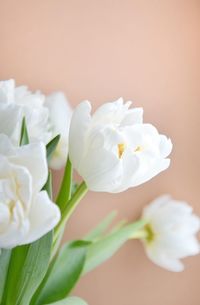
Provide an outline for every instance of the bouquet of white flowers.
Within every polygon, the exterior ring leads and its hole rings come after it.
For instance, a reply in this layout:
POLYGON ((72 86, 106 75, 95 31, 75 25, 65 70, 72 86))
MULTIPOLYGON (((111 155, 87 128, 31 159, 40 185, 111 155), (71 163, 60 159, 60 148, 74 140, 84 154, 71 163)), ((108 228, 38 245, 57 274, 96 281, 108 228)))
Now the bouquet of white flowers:
POLYGON ((82 305, 86 304, 82 299, 70 295, 79 278, 108 259, 129 239, 140 239, 149 258, 158 265, 172 271, 182 271, 184 267, 180 259, 199 253, 199 242, 195 236, 200 226, 199 218, 193 214, 192 208, 186 203, 173 200, 170 196, 162 196, 143 209, 142 218, 133 223, 120 222, 109 230, 116 213, 111 213, 91 232, 81 240, 70 241, 60 247, 65 225, 87 191, 118 193, 146 182, 169 167, 170 161, 168 157, 172 149, 172 143, 165 135, 159 134, 156 128, 150 124, 143 123, 143 108, 130 108, 131 102, 124 103, 122 99, 102 105, 91 116, 91 104, 85 100, 73 112, 62 93, 58 92, 45 97, 41 92, 32 93, 24 86, 16 87, 13 80, 0 82, 0 252, 0 305, 82 305), (52 194, 52 169, 58 169, 65 167, 59 192, 55 200, 52 194), (73 172, 74 168, 84 180, 79 184, 73 181, 73 172))

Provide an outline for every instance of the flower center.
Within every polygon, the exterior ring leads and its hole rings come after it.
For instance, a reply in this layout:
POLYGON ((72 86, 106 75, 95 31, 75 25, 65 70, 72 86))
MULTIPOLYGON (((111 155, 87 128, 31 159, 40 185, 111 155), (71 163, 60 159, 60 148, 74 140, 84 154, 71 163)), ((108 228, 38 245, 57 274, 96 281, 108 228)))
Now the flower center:
POLYGON ((124 143, 120 143, 119 145, 118 143, 118 154, 119 158, 121 158, 124 152, 125 148, 125 144, 124 143))
MULTIPOLYGON (((124 143, 120 143, 119 145, 118 143, 118 157, 121 158, 122 158, 122 156, 125 150, 126 146, 124 143)), ((138 153, 143 151, 143 147, 139 145, 134 149, 135 154, 136 153, 138 153)))
POLYGON ((152 227, 151 224, 147 224, 145 227, 145 230, 147 234, 146 239, 147 242, 150 243, 153 241, 154 241, 155 237, 155 232, 154 232, 152 227))

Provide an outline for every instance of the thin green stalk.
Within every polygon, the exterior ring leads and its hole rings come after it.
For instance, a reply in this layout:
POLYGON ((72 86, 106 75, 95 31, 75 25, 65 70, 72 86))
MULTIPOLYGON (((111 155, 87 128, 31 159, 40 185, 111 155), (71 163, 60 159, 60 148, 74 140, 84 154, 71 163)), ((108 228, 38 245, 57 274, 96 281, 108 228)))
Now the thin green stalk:
POLYGON ((146 239, 148 236, 148 234, 146 230, 144 229, 134 232, 132 236, 131 235, 131 239, 146 239))
POLYGON ((65 224, 81 200, 85 195, 87 193, 88 189, 85 182, 82 182, 77 189, 73 196, 68 202, 64 210, 63 210, 61 219, 59 223, 56 227, 54 231, 54 239, 55 241, 58 237, 59 233, 61 229, 65 224))
POLYGON ((63 179, 61 185, 56 201, 57 205, 60 207, 61 213, 65 208, 66 206, 68 201, 69 201, 71 196, 72 180, 72 165, 68 157, 64 173, 63 179))

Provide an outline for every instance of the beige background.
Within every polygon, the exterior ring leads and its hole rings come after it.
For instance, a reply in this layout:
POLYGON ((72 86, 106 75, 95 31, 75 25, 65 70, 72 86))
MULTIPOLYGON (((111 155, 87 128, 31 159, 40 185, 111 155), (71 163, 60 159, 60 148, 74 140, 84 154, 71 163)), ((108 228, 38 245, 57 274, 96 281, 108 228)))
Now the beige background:
MULTIPOLYGON (((122 96, 126 99, 132 99, 136 104, 145 107, 145 120, 153 123, 163 132, 171 136, 174 144, 171 168, 145 185, 117 195, 90 193, 79 208, 69 224, 67 235, 74 238, 80 236, 89 229, 109 211, 113 209, 119 209, 119 218, 135 219, 140 213, 143 206, 156 196, 166 192, 173 194, 177 199, 185 199, 193 205, 196 212, 200 214, 199 194, 200 144, 199 114, 200 110, 199 99, 200 95, 199 84, 200 77, 199 52, 200 1, 157 0, 62 0, 0 0, 0 78, 5 79, 14 77, 19 84, 27 84, 33 89, 39 88, 47 93, 59 89, 65 91, 69 99, 74 106, 84 98, 90 99, 96 107, 103 102, 122 96)), ((129 242, 113 259, 94 272, 82 279, 75 292, 87 300, 90 305, 200 305, 200 257, 186 259, 186 271, 178 275, 162 270, 148 261, 139 242, 129 242)))

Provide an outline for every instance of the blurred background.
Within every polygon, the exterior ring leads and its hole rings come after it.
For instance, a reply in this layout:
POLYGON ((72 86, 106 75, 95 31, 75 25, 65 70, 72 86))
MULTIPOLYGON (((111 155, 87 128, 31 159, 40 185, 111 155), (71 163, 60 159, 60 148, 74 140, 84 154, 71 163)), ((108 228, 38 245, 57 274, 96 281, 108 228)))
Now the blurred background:
MULTIPOLYGON (((50 0, 0 0, 0 79, 15 78, 18 84, 27 84, 32 90, 41 89, 45 94, 58 89, 64 91, 70 102, 75 107, 82 99, 89 99, 95 108, 103 102, 114 100, 121 96, 134 101, 134 105, 145 107, 145 121, 155 124, 160 131, 170 136, 174 144, 174 149, 171 157, 172 161, 170 169, 146 184, 117 195, 90 193, 78 208, 68 225, 65 238, 77 238, 82 236, 109 212, 114 209, 119 210, 119 218, 136 219, 145 205, 155 197, 164 193, 170 193, 177 199, 183 199, 189 202, 200 216, 199 182, 200 178, 200 135, 200 63, 199 59, 200 47, 200 0, 166 0, 50 0)), ((200 256, 186 259, 186 270, 182 273, 174 274, 157 267, 147 259, 140 243, 136 241, 129 241, 112 259, 82 279, 74 293, 82 297, 91 305, 200 305, 199 280, 200 256)), ((62 174, 57 172, 54 177, 57 185, 62 174)))

